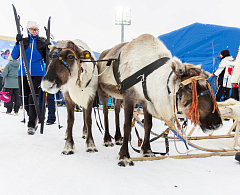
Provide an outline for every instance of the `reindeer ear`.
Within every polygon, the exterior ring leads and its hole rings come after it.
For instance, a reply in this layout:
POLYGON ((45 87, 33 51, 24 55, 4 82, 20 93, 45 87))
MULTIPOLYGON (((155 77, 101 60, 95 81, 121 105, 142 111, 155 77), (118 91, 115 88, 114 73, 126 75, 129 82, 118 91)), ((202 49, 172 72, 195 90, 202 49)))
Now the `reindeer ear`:
POLYGON ((179 62, 173 61, 171 67, 174 73, 178 76, 182 76, 184 74, 186 70, 185 65, 179 62))
POLYGON ((50 49, 50 53, 54 48, 56 46, 53 45, 48 45, 48 48, 50 49))
POLYGON ((75 44, 71 41, 70 40, 67 44, 67 48, 69 48, 75 51, 75 44))
POLYGON ((83 50, 83 58, 86 59, 91 59, 91 53, 89 51, 85 50, 84 52, 83 50))

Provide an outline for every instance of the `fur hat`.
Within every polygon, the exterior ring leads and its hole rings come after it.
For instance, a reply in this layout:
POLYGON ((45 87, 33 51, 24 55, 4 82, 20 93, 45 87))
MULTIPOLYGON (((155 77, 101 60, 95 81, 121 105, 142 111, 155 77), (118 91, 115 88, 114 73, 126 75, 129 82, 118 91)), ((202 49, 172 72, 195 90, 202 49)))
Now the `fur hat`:
POLYGON ((11 56, 11 54, 9 54, 8 59, 8 61, 12 61, 13 59, 11 56))
POLYGON ((38 26, 36 22, 34 21, 28 21, 27 26, 28 29, 32 27, 33 27, 33 26, 38 28, 38 26))
POLYGON ((220 54, 223 56, 222 59, 228 56, 230 56, 230 53, 228 49, 224 49, 226 50, 222 50, 220 54))

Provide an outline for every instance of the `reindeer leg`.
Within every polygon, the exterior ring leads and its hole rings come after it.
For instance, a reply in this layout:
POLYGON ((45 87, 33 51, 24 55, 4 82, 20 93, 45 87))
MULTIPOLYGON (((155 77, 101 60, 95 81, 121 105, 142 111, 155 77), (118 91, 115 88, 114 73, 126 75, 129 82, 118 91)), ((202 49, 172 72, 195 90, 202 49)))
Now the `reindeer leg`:
POLYGON ((84 121, 83 119, 84 123, 84 124, 82 132, 82 137, 84 140, 87 136, 87 126, 85 120, 86 111, 87 110, 83 109, 83 117, 84 121))
POLYGON ((92 132, 92 118, 91 118, 93 102, 93 99, 90 99, 89 102, 88 106, 86 110, 84 108, 85 112, 85 116, 84 119, 87 127, 87 131, 86 144, 86 152, 98 152, 98 150, 97 150, 93 139, 92 132))
POLYGON ((67 113, 68 113, 67 118, 67 122, 66 139, 65 146, 62 152, 62 154, 68 155, 70 154, 74 154, 75 147, 72 135, 72 129, 74 122, 74 112, 75 104, 70 97, 68 92, 67 91, 64 95, 65 103, 66 101, 67 113))
POLYGON ((108 114, 108 100, 109 96, 101 90, 101 87, 98 88, 98 93, 103 104, 103 110, 104 118, 105 132, 103 141, 103 145, 107 147, 110 146, 112 147, 114 144, 112 142, 111 137, 109 131, 108 114))
POLYGON ((144 158, 145 157, 150 157, 155 156, 151 149, 150 142, 150 133, 152 126, 152 115, 147 111, 147 107, 145 103, 143 106, 144 118, 144 127, 145 133, 144 140, 143 144, 141 148, 141 152, 144 158))
POLYGON ((125 104, 124 109, 125 118, 124 127, 124 132, 123 143, 120 150, 119 155, 119 160, 118 164, 119 166, 123 166, 125 167, 126 165, 133 166, 134 164, 132 160, 130 159, 130 155, 128 149, 128 143, 131 130, 133 114, 134 106, 134 101, 129 100, 127 101, 124 100, 125 104))
POLYGON ((122 138, 120 128, 119 115, 121 107, 121 105, 123 102, 123 100, 118 99, 116 100, 115 109, 115 123, 116 127, 115 138, 114 136, 115 140, 115 144, 118 145, 122 145, 123 140, 123 136, 122 138))

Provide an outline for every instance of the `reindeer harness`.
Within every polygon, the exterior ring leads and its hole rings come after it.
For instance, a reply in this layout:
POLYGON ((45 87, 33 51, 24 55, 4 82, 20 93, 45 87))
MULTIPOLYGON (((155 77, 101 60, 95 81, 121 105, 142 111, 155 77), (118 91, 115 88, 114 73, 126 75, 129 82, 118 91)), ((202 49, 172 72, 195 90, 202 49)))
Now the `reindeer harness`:
MULTIPOLYGON (((59 50, 55 52, 56 53, 52 55, 52 58, 58 58, 59 62, 60 60, 64 66, 68 69, 70 75, 71 77, 70 67, 67 63, 67 62, 62 59, 63 58, 59 56, 60 52, 64 50, 68 50, 72 52, 74 55, 76 61, 77 59, 77 63, 79 67, 78 73, 78 77, 76 81, 76 84, 80 87, 81 87, 80 74, 84 71, 81 65, 82 62, 91 62, 93 63, 93 67, 92 76, 93 74, 96 64, 94 61, 83 61, 78 58, 74 49, 70 48, 66 47, 68 48, 56 48, 59 50)), ((87 83, 85 87, 86 88, 90 83, 92 79, 92 77, 91 77, 89 81, 87 83)), ((89 55, 88 57, 90 57, 89 55)))
MULTIPOLYGON (((185 86, 191 83, 192 98, 185 103, 183 107, 187 107, 190 103, 192 103, 191 107, 187 110, 189 110, 187 118, 190 118, 193 124, 200 124, 200 116, 198 108, 198 98, 208 94, 212 97, 213 102, 214 106, 212 113, 215 113, 215 108, 220 115, 220 112, 217 105, 211 85, 207 80, 206 78, 199 76, 193 76, 181 82, 180 82, 178 91, 176 93, 176 107, 178 110, 178 99, 182 100, 182 90, 184 87, 185 86), (207 86, 208 89, 202 92, 199 93, 198 94, 196 85, 198 80, 206 80, 207 86)), ((180 124, 177 121, 177 123, 178 129, 180 124)))

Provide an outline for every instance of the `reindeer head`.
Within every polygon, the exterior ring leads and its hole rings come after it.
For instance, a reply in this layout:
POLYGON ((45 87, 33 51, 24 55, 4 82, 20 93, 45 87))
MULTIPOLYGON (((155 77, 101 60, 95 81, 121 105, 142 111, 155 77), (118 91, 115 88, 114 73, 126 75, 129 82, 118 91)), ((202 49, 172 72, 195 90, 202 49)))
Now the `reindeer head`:
POLYGON ((90 51, 86 50, 83 49, 77 46, 74 42, 70 41, 58 41, 54 47, 53 45, 50 49, 50 53, 49 55, 50 59, 50 63, 47 70, 46 74, 43 79, 41 85, 42 89, 50 93, 55 93, 60 90, 61 87, 69 82, 73 82, 71 84, 77 85, 77 86, 81 87, 81 79, 83 75, 80 74, 84 73, 84 69, 83 71, 81 60, 86 59, 91 59, 91 55, 90 51))
POLYGON ((208 73, 199 67, 192 64, 185 63, 183 64, 178 63, 174 60, 172 64, 172 69, 176 76, 179 85, 177 91, 177 108, 182 111, 186 118, 190 118, 195 125, 199 124, 204 132, 211 130, 216 130, 222 125, 222 121, 220 115, 213 92, 211 86, 208 82, 209 73, 208 73))

